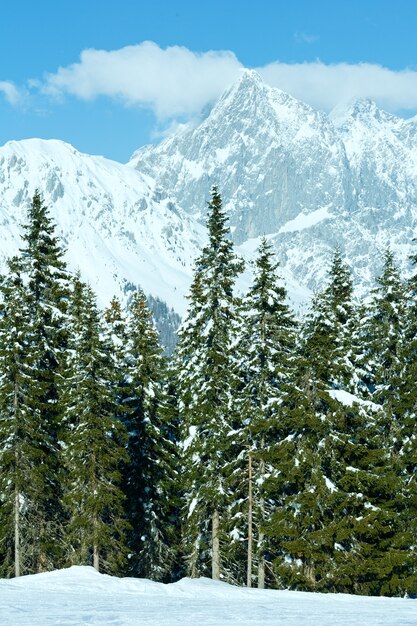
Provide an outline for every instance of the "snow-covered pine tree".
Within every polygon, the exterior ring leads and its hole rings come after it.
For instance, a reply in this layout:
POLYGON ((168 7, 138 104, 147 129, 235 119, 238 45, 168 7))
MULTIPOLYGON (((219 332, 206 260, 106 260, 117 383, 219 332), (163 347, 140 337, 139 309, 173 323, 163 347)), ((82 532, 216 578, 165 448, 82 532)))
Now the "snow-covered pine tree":
MULTIPOLYGON (((404 531, 409 539, 409 562, 408 575, 402 586, 408 593, 417 594, 417 551, 415 539, 417 532, 417 442, 416 430, 417 410, 416 392, 417 382, 417 274, 416 270, 409 280, 407 286, 407 304, 405 320, 405 338, 401 355, 401 359, 403 366, 400 383, 401 387, 398 401, 395 407, 395 411, 397 418, 397 435, 395 445, 398 450, 398 457, 402 466, 403 487, 405 492, 407 506, 404 517, 404 531)), ((417 266, 417 253, 411 259, 415 269, 417 266)))
POLYGON ((19 289, 22 299, 22 311, 26 317, 28 324, 24 330, 20 330, 19 343, 25 346, 26 363, 30 363, 30 380, 26 381, 25 401, 26 405, 26 423, 33 435, 30 448, 31 456, 25 459, 25 463, 33 468, 33 474, 31 494, 22 504, 27 522, 25 529, 25 537, 21 534, 20 539, 26 546, 24 568, 25 573, 43 571, 60 565, 61 496, 59 464, 59 442, 63 407, 60 401, 60 391, 65 365, 67 334, 66 308, 68 297, 68 275, 63 257, 63 252, 55 233, 55 227, 38 192, 36 192, 28 212, 28 220, 24 226, 23 247, 18 258, 13 261, 13 272, 19 276, 19 289))
MULTIPOLYGON (((407 348, 406 336, 407 326, 407 288, 396 265, 393 253, 388 249, 385 253, 382 271, 372 292, 372 298, 366 312, 363 336, 368 385, 372 393, 372 400, 382 407, 383 412, 380 417, 380 428, 384 436, 381 446, 384 450, 386 464, 389 468, 377 503, 379 530, 371 540, 373 547, 370 551, 374 566, 369 566, 368 578, 372 578, 373 572, 380 592, 394 594, 402 592, 410 563, 409 543, 412 542, 410 534, 410 522, 407 518, 409 500, 407 496, 407 479, 404 481, 404 460, 403 447, 404 443, 402 398, 407 348), (385 517, 385 524, 380 524, 385 517)), ((369 580, 366 584, 369 589, 372 584, 369 580)))
POLYGON ((362 348, 359 342, 360 334, 347 315, 352 310, 350 285, 345 272, 340 270, 340 258, 337 254, 332 267, 329 286, 313 304, 313 313, 308 320, 294 387, 281 409, 281 432, 274 450, 275 474, 267 483, 276 502, 276 509, 271 518, 269 531, 276 543, 275 569, 281 584, 292 588, 367 593, 394 593, 397 578, 404 576, 404 543, 398 532, 400 527, 396 515, 402 508, 401 488, 396 471, 392 466, 384 412, 376 405, 364 403, 359 396, 350 395, 347 390, 361 390, 362 380, 357 365, 362 348))
POLYGON ((384 406, 385 410, 395 413, 395 405, 398 404, 403 370, 403 355, 406 324, 406 315, 407 301, 406 286, 395 263, 393 252, 388 249, 385 253, 383 266, 381 275, 377 279, 377 286, 372 292, 372 299, 368 308, 363 338, 366 343, 366 356, 368 375, 368 384, 371 388, 373 401, 384 406))
POLYGON ((45 429, 38 406, 38 390, 34 380, 33 370, 35 355, 30 351, 33 329, 28 309, 27 295, 21 278, 19 260, 15 258, 8 262, 8 274, 2 278, 0 289, 1 293, 0 318, 0 535, 1 575, 6 576, 18 576, 36 571, 33 560, 33 544, 37 545, 32 524, 41 501, 53 497, 49 491, 50 483, 45 481, 44 469, 48 467, 48 456, 56 454, 55 446, 51 445, 49 432, 45 429))
POLYGON ((126 351, 127 335, 127 325, 126 316, 122 308, 120 300, 114 296, 111 301, 109 306, 104 312, 105 325, 109 342, 113 348, 113 356, 115 360, 115 367, 120 370, 120 375, 123 376, 124 372, 125 355, 126 351))
POLYGON ((177 506, 175 490, 177 466, 177 448, 173 437, 175 416, 171 412, 165 379, 168 374, 157 332, 143 292, 139 291, 134 294, 129 307, 125 365, 126 385, 124 389, 124 421, 128 434, 128 445, 129 461, 124 468, 124 487, 127 498, 126 509, 131 528, 128 533, 128 544, 130 555, 128 566, 128 574, 159 580, 166 580, 170 576, 176 555, 176 549, 178 541, 175 514, 177 506))
POLYGON ((278 585, 291 589, 359 593, 392 593, 391 581, 401 572, 402 548, 396 540, 399 481, 390 463, 383 425, 385 416, 377 406, 362 405, 345 392, 328 390, 321 380, 316 379, 309 363, 301 359, 293 388, 280 410, 280 422, 276 445, 270 450, 274 471, 265 486, 275 506, 267 526, 278 585))
POLYGON ((327 415, 330 431, 323 448, 322 466, 325 474, 334 486, 332 504, 334 520, 334 569, 328 576, 328 589, 374 595, 400 595, 409 562, 408 548, 410 540, 403 531, 405 501, 399 467, 392 453, 391 442, 386 413, 377 405, 363 404, 360 400, 351 404, 351 399, 342 398, 341 406, 327 415))
POLYGON ((311 365, 316 377, 331 388, 344 389, 356 393, 366 393, 366 388, 363 382, 364 375, 360 351, 359 330, 357 312, 353 302, 353 285, 349 269, 343 261, 340 250, 336 248, 331 263, 328 284, 324 290, 315 296, 312 304, 311 311, 306 320, 303 345, 304 355, 311 365))
POLYGON ((350 274, 337 248, 332 259, 327 286, 314 297, 311 308, 304 323, 300 340, 300 350, 294 383, 288 402, 282 408, 281 432, 274 450, 277 478, 271 481, 271 488, 277 502, 276 510, 271 520, 271 531, 277 540, 276 570, 283 583, 301 589, 315 589, 324 575, 333 569, 335 527, 337 523, 332 514, 332 502, 336 488, 327 473, 327 462, 324 456, 326 445, 332 435, 332 424, 344 407, 329 396, 330 389, 357 391, 359 378, 356 371, 353 356, 359 352, 358 344, 353 341, 357 336, 355 311, 352 300, 353 288, 350 274))
POLYGON ((126 555, 125 538, 126 524, 123 508, 124 496, 120 487, 121 479, 121 465, 127 461, 125 428, 117 418, 117 406, 114 393, 115 374, 110 345, 106 340, 101 316, 97 308, 93 292, 76 277, 70 305, 71 330, 70 349, 71 355, 65 389, 66 413, 66 432, 63 456, 65 472, 65 485, 64 502, 68 518, 64 537, 68 561, 73 564, 92 565, 96 568, 114 574, 121 573, 126 555))
POLYGON ((113 297, 108 308, 104 312, 104 326, 105 340, 111 348, 111 356, 113 363, 114 374, 113 389, 114 398, 117 410, 117 417, 124 423, 127 409, 126 400, 129 393, 126 366, 126 356, 128 336, 126 313, 122 308, 121 303, 117 297, 113 297))
POLYGON ((280 408, 275 444, 271 446, 269 458, 273 469, 265 484, 265 489, 273 505, 273 510, 267 521, 266 528, 277 586, 302 590, 315 590, 324 566, 330 567, 330 555, 333 549, 332 542, 324 533, 332 522, 331 504, 332 486, 322 470, 323 446, 329 431, 327 419, 331 401, 322 383, 315 377, 314 370, 310 362, 298 356, 297 365, 288 394, 280 408))
POLYGON ((213 578, 218 579, 222 573, 221 546, 228 524, 229 491, 227 467, 233 457, 230 450, 231 412, 234 364, 233 344, 235 340, 237 319, 236 305, 237 301, 234 291, 235 280, 242 268, 242 263, 234 253, 220 194, 214 186, 209 204, 208 225, 209 242, 196 261, 194 279, 189 298, 189 309, 185 320, 180 330, 177 354, 183 459, 183 479, 185 503, 182 519, 184 552, 186 556, 188 571, 192 576, 208 575, 210 571, 213 578))
MULTIPOLYGON (((241 481, 241 477, 249 473, 237 463, 233 474, 240 478, 239 483, 242 497, 235 500, 236 527, 232 529, 231 547, 248 544, 247 585, 251 586, 253 578, 257 579, 258 588, 263 588, 265 583, 265 557, 270 553, 263 528, 267 516, 264 489, 265 477, 274 470, 266 465, 266 457, 279 429, 279 412, 288 395, 296 348, 295 335, 296 321, 286 302, 286 290, 281 284, 278 272, 279 265, 274 259, 271 245, 263 238, 258 251, 255 263, 253 284, 243 302, 242 311, 242 332, 237 344, 239 383, 237 398, 235 402, 237 438, 242 446, 240 457, 250 464, 249 486, 247 480, 241 481), (242 504, 247 495, 249 515, 242 515, 242 504), (257 564, 257 578, 252 570, 252 561, 257 564)), ((236 496, 239 490, 235 489, 236 496)))

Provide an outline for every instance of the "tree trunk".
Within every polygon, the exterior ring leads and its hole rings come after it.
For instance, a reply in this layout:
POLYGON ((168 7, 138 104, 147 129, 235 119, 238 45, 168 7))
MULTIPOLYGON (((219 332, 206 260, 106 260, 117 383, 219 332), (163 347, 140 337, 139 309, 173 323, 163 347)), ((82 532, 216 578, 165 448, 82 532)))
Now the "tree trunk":
POLYGON ((20 552, 20 502, 19 491, 16 485, 15 491, 14 514, 14 561, 15 577, 20 577, 20 559, 21 561, 20 552))
MULTIPOLYGON (((259 552, 258 569, 258 589, 265 589, 265 560, 262 546, 264 539, 264 534, 261 532, 259 532, 259 543, 261 547, 259 552)), ((263 506, 263 501, 261 501, 260 506, 263 506)))
POLYGON ((311 561, 310 559, 306 559, 304 565, 304 574, 306 578, 312 585, 314 587, 316 581, 315 576, 315 570, 314 565, 311 561))
POLYGON ((14 428, 15 442, 15 485, 14 508, 14 562, 15 578, 20 576, 21 555, 20 550, 20 497, 19 488, 20 486, 18 477, 20 471, 19 464, 20 464, 18 443, 17 439, 18 435, 17 423, 18 405, 18 390, 15 385, 14 392, 14 412, 15 424, 14 428))
MULTIPOLYGON (((265 568, 264 545, 264 533, 259 529, 258 536, 258 589, 264 589, 265 585, 265 568)), ((262 495, 259 500, 259 526, 261 527, 264 521, 265 513, 264 509, 265 505, 262 495)), ((261 489, 262 488, 265 472, 265 462, 261 456, 259 467, 259 473, 261 489)), ((263 436, 261 439, 260 445, 261 455, 265 444, 263 436)))
POLYGON ((219 513, 217 509, 213 512, 212 519, 212 580, 220 580, 220 545, 219 528, 220 524, 219 517, 219 513))
POLYGON ((252 499, 252 456, 249 450, 248 459, 248 542, 247 565, 247 587, 251 588, 252 582, 252 564, 253 542, 253 515, 252 508, 253 504, 252 499))
MULTIPOLYGON (((98 521, 95 513, 94 512, 93 523, 93 566, 99 573, 99 549, 97 541, 97 533, 98 521)), ((96 458, 95 453, 93 453, 92 460, 92 479, 93 493, 96 493, 96 458)), ((95 509, 95 502, 94 507, 95 509)))
MULTIPOLYGON (((259 498, 259 518, 258 523, 259 527, 258 536, 258 589, 264 589, 265 585, 265 567, 264 544, 264 534, 261 530, 265 515, 265 509, 264 499, 261 494, 259 498)), ((261 455, 259 465, 259 482, 261 491, 263 489, 263 485, 265 473, 265 462, 262 455, 265 447, 265 439, 263 435, 261 435, 259 450, 261 455)), ((265 344, 266 338, 266 321, 265 316, 262 319, 262 324, 261 335, 263 344, 265 344)))
POLYGON ((93 566, 99 573, 99 551, 98 546, 95 542, 93 548, 93 566))

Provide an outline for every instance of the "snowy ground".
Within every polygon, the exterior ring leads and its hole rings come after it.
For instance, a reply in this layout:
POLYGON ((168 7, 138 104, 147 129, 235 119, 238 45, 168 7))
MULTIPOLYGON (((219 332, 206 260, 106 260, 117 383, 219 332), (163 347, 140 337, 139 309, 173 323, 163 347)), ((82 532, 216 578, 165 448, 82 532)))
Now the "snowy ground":
POLYGON ((175 584, 165 585, 142 579, 119 579, 99 574, 89 567, 73 567, 69 569, 9 580, 0 580, 0 624, 10 626, 64 625, 69 626, 100 625, 181 626, 296 626, 332 626, 417 625, 417 600, 376 598, 266 590, 262 591, 232 587, 224 583, 203 579, 196 580, 184 579, 175 584))

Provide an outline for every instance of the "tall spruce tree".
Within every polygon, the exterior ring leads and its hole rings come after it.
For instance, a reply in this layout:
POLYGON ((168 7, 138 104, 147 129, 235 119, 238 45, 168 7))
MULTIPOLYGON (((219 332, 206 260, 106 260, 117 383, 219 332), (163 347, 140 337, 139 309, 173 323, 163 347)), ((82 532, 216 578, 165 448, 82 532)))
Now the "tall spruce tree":
MULTIPOLYGON (((417 410, 416 391, 417 381, 417 274, 415 270, 407 284, 407 304, 405 320, 405 328, 403 348, 401 352, 402 369, 400 383, 400 395, 395 407, 397 419, 397 435, 394 442, 394 446, 398 453, 397 457, 402 465, 402 480, 406 498, 405 522, 404 527, 415 538, 417 534, 417 444, 416 430, 417 410)), ((405 587, 409 593, 417 594, 417 550, 414 541, 410 541, 410 565, 405 587)), ((417 253, 410 258, 415 269, 417 265, 417 253)))
POLYGON ((341 271, 340 254, 335 254, 329 285, 315 302, 304 332, 304 343, 292 392, 281 408, 280 432, 273 453, 275 473, 267 483, 276 506, 268 527, 276 556, 274 565, 279 584, 299 589, 398 594, 408 568, 405 546, 405 537, 401 532, 401 512, 404 507, 398 474, 393 466, 386 429, 386 417, 380 407, 347 392, 357 390, 361 392, 362 372, 358 375, 357 356, 360 351, 356 326, 348 316, 354 312, 351 302, 351 289, 345 271, 341 271))
POLYGON ((127 352, 128 334, 126 314, 118 298, 113 297, 108 308, 104 312, 104 338, 111 351, 111 357, 114 375, 114 379, 112 384, 114 400, 118 417, 123 424, 126 420, 126 412, 129 410, 126 403, 130 391, 129 387, 127 369, 127 352))
POLYGON ((114 574, 121 573, 126 555, 125 534, 127 526, 123 509, 124 496, 120 487, 122 463, 127 461, 125 428, 117 418, 117 406, 114 395, 115 375, 110 347, 106 340, 100 313, 97 308, 92 290, 76 277, 70 306, 71 322, 71 356, 65 390, 66 412, 66 436, 63 456, 66 476, 64 502, 68 518, 64 536, 69 563, 84 565, 92 564, 95 568, 114 574))
POLYGON ((55 227, 38 192, 36 192, 29 210, 27 222, 24 226, 23 247, 18 258, 13 261, 14 289, 17 285, 16 278, 18 274, 19 289, 22 311, 21 319, 26 318, 25 328, 20 328, 19 343, 25 347, 26 364, 30 363, 30 379, 25 380, 26 426, 34 435, 30 449, 31 456, 25 457, 25 463, 38 467, 39 471, 34 470, 31 495, 21 501, 27 523, 20 533, 20 543, 32 548, 26 550, 23 571, 27 573, 47 570, 60 564, 60 533, 61 527, 59 453, 59 444, 62 414, 62 405, 60 401, 60 388, 65 366, 67 331, 66 309, 68 296, 68 275, 63 258, 63 252, 55 233, 55 227))
POLYGON ((182 519, 184 546, 189 574, 193 576, 208 574, 210 565, 212 578, 219 579, 222 570, 221 545, 226 531, 230 491, 226 467, 231 457, 231 440, 228 434, 231 429, 231 407, 233 383, 234 359, 232 347, 235 338, 237 319, 236 306, 237 302, 234 292, 235 280, 242 268, 242 263, 234 254, 220 194, 214 186, 209 204, 208 225, 209 242, 196 261, 194 279, 189 300, 190 304, 186 319, 179 332, 179 343, 177 353, 182 440, 185 505, 182 519))
POLYGON ((286 301, 286 290, 280 283, 278 272, 279 264, 275 262, 271 245, 263 238, 255 263, 254 280, 242 307, 243 324, 242 332, 237 345, 239 377, 238 395, 234 405, 239 415, 235 425, 240 432, 239 438, 243 446, 239 457, 247 460, 248 468, 247 472, 237 464, 235 471, 236 476, 248 476, 241 486, 248 499, 248 516, 242 516, 242 498, 235 501, 237 521, 245 521, 239 532, 233 531, 234 544, 245 545, 244 539, 248 537, 247 570, 247 585, 251 586, 254 575, 252 568, 253 562, 257 564, 257 586, 263 589, 265 582, 265 556, 270 553, 263 530, 266 514, 264 487, 266 475, 274 471, 266 463, 269 449, 279 428, 280 408, 287 399, 295 355, 295 320, 286 301))
POLYGON ((377 286, 373 291, 363 335, 363 339, 366 344, 366 357, 369 383, 374 401, 384 406, 385 410, 395 414, 400 397, 400 392, 403 368, 403 355, 406 326, 406 309, 407 305, 406 286, 395 263, 393 254, 389 249, 385 252, 382 273, 377 279, 377 286))
POLYGON ((0 463, 2 470, 0 476, 0 538, 1 572, 4 576, 19 575, 34 571, 33 550, 37 538, 33 534, 33 520, 44 497, 52 497, 48 489, 50 482, 45 483, 45 470, 48 466, 48 456, 57 454, 43 423, 37 404, 38 392, 33 371, 35 356, 29 349, 31 345, 33 329, 28 309, 27 295, 21 277, 19 260, 15 258, 8 262, 9 273, 3 277, 0 287, 1 294, 0 315, 0 463))
POLYGON ((169 410, 169 403, 164 379, 167 373, 157 332, 143 292, 134 293, 129 309, 126 351, 126 377, 124 422, 128 433, 128 445, 129 461, 124 468, 124 483, 127 500, 127 513, 131 527, 128 535, 129 557, 128 572, 132 575, 161 580, 169 579, 176 555, 177 533, 174 516, 177 506, 175 493, 177 452, 173 436, 173 416, 169 410))
POLYGON ((359 331, 357 312, 353 302, 353 285, 349 269, 343 261, 340 250, 336 248, 331 263, 328 283, 324 290, 315 296, 310 313, 306 320, 303 347, 305 357, 313 367, 316 377, 331 388, 343 389, 356 393, 366 393, 366 388, 363 382, 364 375, 362 361, 359 357, 361 348, 358 335, 359 331))

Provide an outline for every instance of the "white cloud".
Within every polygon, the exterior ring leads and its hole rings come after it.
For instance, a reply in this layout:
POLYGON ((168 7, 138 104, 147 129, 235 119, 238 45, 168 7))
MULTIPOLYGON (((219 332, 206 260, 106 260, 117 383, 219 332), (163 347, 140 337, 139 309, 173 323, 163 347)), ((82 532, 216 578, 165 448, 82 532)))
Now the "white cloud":
POLYGON ((380 106, 392 112, 417 109, 417 72, 409 69, 398 71, 391 70, 382 66, 367 63, 355 64, 341 63, 329 65, 317 61, 312 63, 290 64, 275 62, 263 67, 258 70, 268 84, 275 86, 308 103, 315 107, 328 111, 339 104, 353 99, 362 97, 374 99, 380 106))
MULTIPOLYGON (((211 51, 203 53, 195 53, 183 47, 174 46, 163 49, 153 42, 143 43, 111 51, 89 49, 82 52, 78 63, 59 68, 57 72, 46 76, 42 89, 44 93, 57 96, 71 94, 79 98, 89 100, 99 96, 105 96, 120 100, 126 104, 150 108, 160 120, 190 117, 200 112, 208 104, 218 98, 222 91, 236 79, 243 66, 232 51, 211 51)), ((357 64, 340 63, 336 64, 325 64, 320 61, 291 64, 276 61, 257 69, 267 83, 281 89, 319 109, 330 111, 334 106, 354 98, 367 97, 374 99, 382 107, 392 112, 417 109, 417 72, 409 69, 396 71, 377 65, 365 63, 357 64)), ((298 37, 307 42, 312 42, 315 36, 297 32, 298 37)), ((8 87, 9 99, 13 99, 13 91, 8 87)))
POLYGON ((220 92, 236 78, 241 65, 233 53, 220 51, 200 53, 195 53, 183 47, 175 46, 163 50, 153 42, 145 42, 138 45, 130 46, 114 51, 88 49, 81 53, 80 62, 58 70, 56 74, 48 75, 44 92, 58 95, 66 92, 84 99, 92 99, 101 95, 118 98, 128 104, 149 107, 161 118, 166 118, 193 114, 199 111, 208 103, 216 99, 220 92))
POLYGON ((13 106, 17 105, 21 101, 21 96, 19 91, 13 83, 9 81, 0 81, 0 92, 5 98, 7 102, 13 106))

